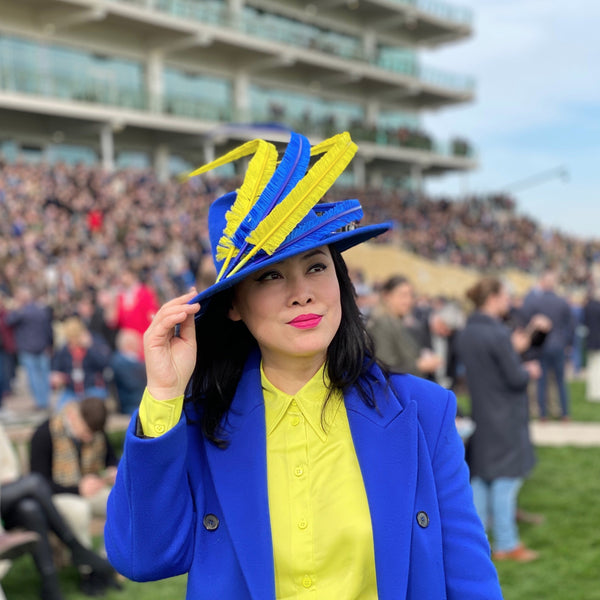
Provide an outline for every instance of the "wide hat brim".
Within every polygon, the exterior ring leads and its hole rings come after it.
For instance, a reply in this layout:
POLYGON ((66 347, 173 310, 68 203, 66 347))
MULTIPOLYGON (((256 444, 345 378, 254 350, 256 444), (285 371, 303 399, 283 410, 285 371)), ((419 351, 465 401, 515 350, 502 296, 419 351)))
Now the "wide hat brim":
POLYGON ((199 293, 190 300, 189 304, 199 303, 205 308, 209 299, 215 295, 234 286, 251 274, 264 268, 281 262, 296 255, 324 246, 331 246, 340 252, 344 251, 390 230, 394 226, 390 221, 378 224, 368 225, 354 229, 325 235, 311 243, 292 246, 280 252, 276 252, 273 256, 263 258, 247 265, 244 269, 237 273, 212 285, 199 293))

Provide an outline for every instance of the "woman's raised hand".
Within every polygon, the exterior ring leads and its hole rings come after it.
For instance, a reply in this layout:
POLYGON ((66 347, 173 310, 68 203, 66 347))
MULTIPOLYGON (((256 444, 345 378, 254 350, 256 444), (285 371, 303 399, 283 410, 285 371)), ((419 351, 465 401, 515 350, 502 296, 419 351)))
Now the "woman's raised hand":
POLYGON ((158 400, 168 400, 184 394, 188 382, 193 372, 196 359, 196 341, 194 315, 199 311, 200 307, 199 303, 187 304, 197 293, 193 288, 189 293, 174 299, 164 304, 155 315, 143 338, 148 390, 153 397, 158 400), (179 335, 175 336, 175 328, 179 324, 179 335))

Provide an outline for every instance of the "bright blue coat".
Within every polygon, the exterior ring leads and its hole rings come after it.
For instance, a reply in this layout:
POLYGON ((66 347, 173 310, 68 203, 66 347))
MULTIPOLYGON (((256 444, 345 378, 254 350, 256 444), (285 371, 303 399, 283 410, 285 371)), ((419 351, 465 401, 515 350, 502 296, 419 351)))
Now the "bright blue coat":
MULTIPOLYGON (((115 487, 109 497, 105 539, 109 560, 121 574, 136 581, 156 580, 189 572, 187 599, 252 600, 276 599, 267 486, 265 418, 258 357, 248 360, 228 416, 229 447, 223 450, 206 441, 194 419, 193 409, 188 409, 177 426, 156 440, 135 437, 135 414, 130 425, 115 487)), ((501 599, 502 595, 483 529, 474 508, 462 443, 454 424, 456 406, 454 396, 439 386, 409 375, 392 376, 393 389, 386 383, 378 369, 374 368, 374 391, 378 409, 367 408, 354 389, 345 394, 346 409, 368 499, 373 529, 378 595, 380 600, 501 599)))

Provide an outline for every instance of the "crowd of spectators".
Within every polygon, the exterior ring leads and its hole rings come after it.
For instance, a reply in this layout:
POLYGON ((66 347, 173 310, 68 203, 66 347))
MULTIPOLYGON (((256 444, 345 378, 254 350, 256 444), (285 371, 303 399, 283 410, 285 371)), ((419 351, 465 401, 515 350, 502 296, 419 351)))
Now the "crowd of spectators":
POLYGON ((562 285, 568 288, 586 288, 590 283, 592 265, 600 258, 600 240, 586 240, 544 228, 532 218, 519 213, 512 198, 503 195, 475 196, 454 200, 429 197, 409 191, 385 191, 370 189, 346 189, 334 192, 341 195, 360 198, 365 210, 365 222, 376 222, 386 219, 392 220, 396 226, 394 231, 378 241, 382 242, 394 239, 405 248, 421 256, 435 261, 475 268, 481 271, 497 271, 512 268, 530 273, 540 273, 549 266, 559 270, 562 285))
MULTIPOLYGON (((107 173, 97 167, 0 162, 0 292, 6 299, 14 296, 17 285, 26 286, 51 306, 55 319, 60 320, 81 312, 85 302, 108 306, 122 289, 121 280, 126 269, 136 273, 156 294, 158 304, 185 291, 194 283, 199 287, 209 284, 214 273, 210 259, 206 221, 208 206, 215 197, 236 187, 236 178, 221 179, 217 176, 159 182, 151 171, 123 170, 107 173)), ((377 243, 397 243, 423 257, 442 262, 495 271, 511 267, 532 273, 540 272, 549 265, 559 268, 563 285, 582 288, 590 283, 590 268, 600 255, 600 241, 584 240, 544 229, 530 217, 519 214, 512 199, 504 196, 470 197, 458 200, 436 199, 407 191, 385 191, 370 189, 335 188, 326 199, 357 197, 363 202, 366 222, 391 219, 395 224, 395 229, 379 239, 377 243)))

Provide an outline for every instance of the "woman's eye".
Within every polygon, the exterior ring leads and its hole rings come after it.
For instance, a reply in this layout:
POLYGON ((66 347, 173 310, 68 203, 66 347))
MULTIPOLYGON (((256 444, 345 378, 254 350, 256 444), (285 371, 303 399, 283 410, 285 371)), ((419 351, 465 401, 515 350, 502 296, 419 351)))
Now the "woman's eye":
POLYGON ((260 282, 264 281, 268 281, 276 279, 280 277, 279 273, 275 271, 271 271, 261 274, 256 280, 260 282))
POLYGON ((311 266, 309 270, 311 273, 324 271, 327 267, 326 265, 321 263, 317 263, 317 264, 311 266))

